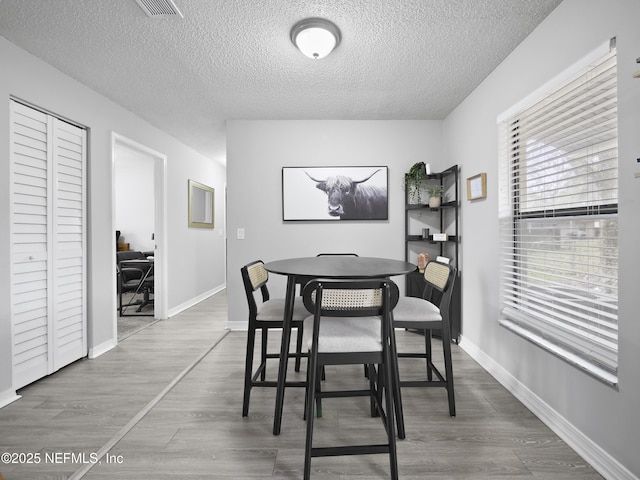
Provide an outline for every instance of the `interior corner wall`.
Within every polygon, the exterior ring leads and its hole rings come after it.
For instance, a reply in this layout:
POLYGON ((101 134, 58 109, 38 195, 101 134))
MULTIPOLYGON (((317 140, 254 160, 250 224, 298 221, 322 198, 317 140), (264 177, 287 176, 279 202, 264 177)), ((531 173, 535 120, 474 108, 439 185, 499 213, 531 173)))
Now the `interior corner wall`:
POLYGON ((588 460, 609 478, 640 478, 640 458, 638 451, 640 380, 637 370, 640 360, 640 296, 637 291, 640 262, 637 250, 640 243, 640 179, 633 177, 640 169, 636 160, 640 155, 640 79, 633 79, 633 73, 640 70, 636 60, 640 54, 640 30, 636 27, 640 14, 640 2, 633 0, 606 2, 599 0, 565 0, 445 120, 443 127, 445 157, 449 162, 461 164, 461 177, 465 178, 483 172, 487 173, 488 196, 485 200, 470 202, 464 200, 461 210, 462 236, 461 246, 465 263, 463 302, 463 337, 461 345, 495 366, 506 382, 537 403, 555 419, 552 428, 569 432, 571 445, 593 455, 588 460), (498 175, 497 116, 611 37, 617 37, 618 77, 619 147, 619 389, 606 385, 499 326, 498 286, 498 175))
MULTIPOLYGON (((264 262, 290 257, 313 256, 321 252, 353 252, 363 256, 386 257, 404 260, 404 202, 403 175, 415 162, 426 161, 436 170, 442 167, 441 121, 380 121, 302 120, 298 121, 231 121, 227 122, 228 240, 228 271, 227 288, 230 328, 246 328, 248 309, 239 269, 251 261, 261 258, 264 262), (282 215, 282 170, 283 166, 388 166, 389 219, 385 221, 306 221, 284 222, 282 215), (236 237, 238 228, 244 229, 245 238, 241 240, 236 237)), ((284 296, 286 281, 277 275, 270 275, 269 288, 273 296, 284 296)), ((396 279, 402 289, 402 279, 396 279)))
POLYGON ((167 221, 167 239, 168 309, 175 308, 203 295, 225 286, 224 192, 226 169, 219 161, 207 158, 114 103, 6 40, 0 36, 0 64, 4 66, 0 80, 0 98, 4 99, 0 108, 0 151, 4 160, 0 166, 0 253, 0 332, 0 401, 11 393, 12 383, 9 255, 10 247, 9 229, 10 215, 9 180, 9 100, 11 96, 88 127, 88 141, 88 342, 90 350, 105 351, 116 343, 113 326, 116 318, 115 271, 115 233, 112 227, 113 193, 111 138, 114 132, 167 156, 166 185, 167 221), (187 186, 189 177, 216 188, 215 202, 216 228, 208 231, 188 228, 187 201, 188 197, 187 186))

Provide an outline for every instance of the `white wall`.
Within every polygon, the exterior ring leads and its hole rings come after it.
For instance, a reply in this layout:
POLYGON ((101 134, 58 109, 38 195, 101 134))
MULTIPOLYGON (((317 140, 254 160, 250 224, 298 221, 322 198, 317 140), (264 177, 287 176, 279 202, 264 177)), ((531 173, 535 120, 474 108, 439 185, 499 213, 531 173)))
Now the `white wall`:
POLYGON ((170 255, 168 277, 170 281, 168 293, 169 303, 169 315, 171 316, 192 305, 194 300, 201 300, 207 296, 224 288, 226 283, 225 187, 226 169, 215 161, 204 161, 200 156, 182 155, 175 151, 170 157, 167 175, 168 183, 171 187, 168 199, 168 216, 171 220, 168 229, 169 236, 168 250, 170 255), (214 229, 188 228, 188 179, 191 179, 214 188, 214 229))
POLYGON ((115 230, 112 226, 113 190, 111 139, 113 131, 167 156, 167 240, 168 309, 174 312, 207 294, 223 287, 225 282, 224 197, 225 169, 220 163, 206 158, 117 105, 0 37, 0 64, 4 66, 0 78, 0 98, 4 99, 4 107, 0 108, 0 150, 3 161, 0 167, 0 252, 4 252, 0 257, 0 406, 13 395, 11 387, 11 358, 9 253, 9 97, 12 95, 57 114, 89 127, 88 210, 89 261, 88 298, 89 346, 95 354, 114 346, 115 298, 115 230), (187 182, 189 177, 216 188, 216 219, 220 220, 215 230, 189 229, 187 211, 187 182))
POLYGON ((115 228, 121 232, 120 242, 129 244, 129 249, 137 251, 153 251, 155 243, 151 236, 155 233, 154 178, 154 159, 119 145, 115 148, 115 228))
POLYGON ((463 318, 463 346, 477 358, 553 427, 608 478, 634 478, 640 476, 640 458, 638 451, 640 436, 640 373, 640 335, 638 281, 640 262, 637 250, 640 240, 640 180, 633 177, 640 167, 636 160, 640 155, 640 79, 632 79, 632 73, 640 69, 635 59, 640 55, 640 29, 636 26, 640 13, 640 3, 636 0, 566 0, 444 121, 444 145, 446 162, 462 165, 462 179, 481 172, 487 172, 488 195, 486 200, 472 203, 464 201, 461 215, 464 265, 463 318), (495 266, 498 259, 497 116, 612 36, 617 38, 618 53, 620 186, 619 247, 620 261, 619 290, 619 390, 603 384, 517 336, 498 325, 498 272, 495 266))
MULTIPOLYGON (((227 123, 228 187, 228 281, 229 325, 234 328, 246 328, 248 310, 239 270, 245 264, 257 259, 268 261, 297 256, 312 256, 322 252, 355 252, 362 256, 386 257, 404 260, 404 174, 415 162, 424 161, 431 164, 435 172, 441 164, 441 122, 435 121, 231 121, 227 123), (370 166, 385 165, 389 167, 389 221, 282 222, 282 166, 370 166), (237 228, 245 228, 245 240, 236 239, 237 228)), ((284 295, 285 281, 272 274, 269 285, 273 295, 284 295)))

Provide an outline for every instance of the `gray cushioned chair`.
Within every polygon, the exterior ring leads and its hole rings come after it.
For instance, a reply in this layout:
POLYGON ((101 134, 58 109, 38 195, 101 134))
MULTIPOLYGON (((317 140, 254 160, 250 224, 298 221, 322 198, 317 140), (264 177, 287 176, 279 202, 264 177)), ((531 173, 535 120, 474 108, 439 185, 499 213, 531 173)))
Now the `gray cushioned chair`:
POLYGON ((398 358, 422 358, 426 360, 426 380, 400 380, 400 387, 443 387, 447 389, 450 416, 456 416, 451 351, 450 320, 449 316, 452 294, 456 276, 456 269, 445 263, 433 261, 426 264, 424 274, 425 286, 423 298, 411 297, 401 297, 393 311, 394 327, 423 331, 425 339, 425 352, 398 352, 398 358), (432 330, 440 331, 443 348, 444 374, 434 365, 432 354, 432 330))
POLYGON ((314 314, 305 320, 303 342, 309 351, 308 368, 308 388, 305 408, 306 428, 304 479, 308 480, 311 475, 311 458, 323 456, 354 455, 388 453, 390 461, 390 477, 395 480, 398 476, 394 418, 392 375, 393 370, 390 343, 391 317, 390 313, 398 298, 398 288, 391 280, 327 280, 319 279, 310 281, 303 289, 303 298, 306 308, 314 314), (315 415, 314 407, 319 408, 320 398, 368 396, 370 400, 371 416, 380 416, 386 431, 387 443, 377 444, 344 445, 318 448, 313 447, 313 434, 315 415), (332 391, 322 391, 320 384, 321 371, 325 365, 343 365, 348 364, 368 364, 369 376, 369 389, 332 391))
MULTIPOLYGON (((282 329, 284 320, 285 298, 271 298, 267 287, 268 273, 260 259, 242 267, 241 272, 249 309, 245 372, 244 385, 243 416, 248 416, 251 389, 256 386, 261 387, 276 387, 278 382, 266 380, 266 367, 268 359, 280 359, 280 353, 268 353, 267 346, 269 329, 282 329), (259 366, 254 371, 253 367, 254 359, 255 338, 257 329, 261 331, 261 354, 259 366), (255 292, 260 291, 260 296, 255 292), (258 295, 259 301, 255 300, 258 295)), ((296 358, 296 370, 299 370, 299 363, 300 357, 305 355, 301 353, 302 347, 302 331, 303 321, 308 314, 303 304, 301 297, 296 297, 294 306, 292 328, 298 329, 296 353, 290 356, 296 358)), ((287 385, 305 386, 307 382, 287 382, 287 385)))

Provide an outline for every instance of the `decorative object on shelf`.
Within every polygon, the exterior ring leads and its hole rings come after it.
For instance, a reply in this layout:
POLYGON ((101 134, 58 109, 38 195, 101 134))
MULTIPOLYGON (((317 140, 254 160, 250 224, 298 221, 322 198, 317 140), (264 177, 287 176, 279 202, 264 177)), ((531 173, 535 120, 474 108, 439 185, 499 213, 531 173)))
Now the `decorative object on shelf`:
POLYGON ((430 208, 436 208, 440 207, 441 203, 441 198, 444 194, 444 186, 439 184, 440 185, 436 185, 428 187, 427 190, 429 197, 428 203, 430 208))
POLYGON ((423 252, 418 254, 417 262, 419 271, 420 273, 424 273, 425 268, 430 259, 430 254, 427 252, 423 252))
POLYGON ((487 194, 486 189, 486 173, 480 173, 480 174, 467 178, 467 196, 468 200, 474 200, 484 198, 486 198, 487 194))
POLYGON ((313 221, 317 220, 328 221, 353 220, 388 220, 388 166, 329 166, 327 167, 282 167, 283 221, 313 221))
POLYGON ((404 179, 405 183, 405 188, 408 194, 409 202, 412 204, 418 204, 422 203, 420 187, 423 180, 427 179, 427 174, 425 162, 416 162, 405 175, 404 179))

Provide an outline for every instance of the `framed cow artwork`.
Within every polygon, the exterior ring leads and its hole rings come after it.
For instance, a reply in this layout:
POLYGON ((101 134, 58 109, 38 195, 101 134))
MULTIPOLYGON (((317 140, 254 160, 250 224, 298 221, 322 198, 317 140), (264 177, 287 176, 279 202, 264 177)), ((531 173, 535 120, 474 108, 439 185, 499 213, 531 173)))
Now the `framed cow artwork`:
POLYGON ((350 167, 337 166, 339 167, 282 167, 282 208, 284 221, 314 221, 367 220, 388 220, 388 168, 384 166, 350 167))

